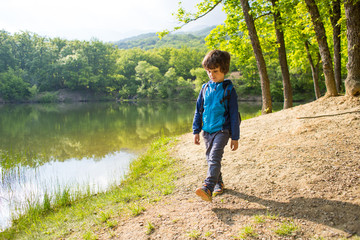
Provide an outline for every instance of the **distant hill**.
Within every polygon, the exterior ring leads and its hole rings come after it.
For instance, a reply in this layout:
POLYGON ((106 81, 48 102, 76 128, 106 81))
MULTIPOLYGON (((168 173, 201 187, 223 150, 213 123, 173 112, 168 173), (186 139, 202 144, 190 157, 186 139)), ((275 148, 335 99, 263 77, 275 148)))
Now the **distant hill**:
POLYGON ((162 47, 169 47, 180 48, 183 46, 193 47, 200 48, 206 48, 204 38, 217 26, 211 26, 213 27, 208 27, 198 31, 173 33, 169 34, 161 39, 160 40, 156 33, 151 33, 143 34, 136 36, 117 41, 117 42, 112 43, 120 49, 124 49, 139 48, 147 50, 150 49, 162 47))

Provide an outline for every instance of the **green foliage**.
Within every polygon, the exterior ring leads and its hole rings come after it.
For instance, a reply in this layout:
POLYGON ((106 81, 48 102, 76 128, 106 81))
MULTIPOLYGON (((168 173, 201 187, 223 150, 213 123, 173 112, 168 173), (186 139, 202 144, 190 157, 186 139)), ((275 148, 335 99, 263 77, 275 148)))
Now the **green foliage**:
MULTIPOLYGON (((171 99, 185 98, 194 95, 194 89, 189 89, 189 85, 184 83, 183 79, 192 79, 191 70, 201 66, 201 60, 207 51, 204 42, 205 32, 197 33, 193 35, 177 34, 162 40, 162 48, 158 48, 160 43, 155 48, 151 47, 146 50, 135 48, 122 50, 109 43, 104 43, 98 40, 84 41, 70 41, 57 38, 51 39, 45 38, 29 32, 16 33, 12 36, 4 31, 0 31, 0 99, 11 102, 28 100, 42 102, 48 102, 59 101, 55 93, 62 88, 77 91, 87 91, 95 94, 111 96, 113 98, 123 99, 136 98, 171 99), (186 44, 195 48, 185 47, 186 44)), ((152 38, 158 39, 154 34, 152 38)), ((141 41, 146 41, 140 37, 141 41)))
POLYGON ((193 69, 190 71, 191 75, 195 77, 194 83, 195 85, 195 92, 197 92, 198 93, 201 89, 203 84, 207 82, 208 80, 208 76, 204 68, 195 68, 197 69, 193 69))
POLYGON ((28 83, 24 82, 22 78, 22 77, 24 73, 22 70, 15 70, 10 68, 6 72, 0 73, 0 95, 3 99, 11 101, 20 101, 28 97, 30 94, 28 90, 28 83))
POLYGON ((159 94, 159 86, 161 86, 163 76, 161 74, 159 69, 155 66, 153 66, 145 61, 140 61, 136 67, 135 66, 136 76, 136 81, 140 81, 139 87, 137 92, 140 98, 152 98, 157 95, 159 94))
POLYGON ((185 47, 181 48, 181 49, 174 51, 171 52, 171 56, 169 62, 169 64, 175 68, 175 71, 177 75, 182 77, 185 79, 191 78, 192 77, 190 71, 195 68, 201 67, 201 64, 202 60, 206 53, 206 51, 203 51, 199 52, 198 50, 185 47))
MULTIPOLYGON (((187 81, 185 80, 181 77, 179 77, 178 80, 178 87, 177 87, 179 94, 179 98, 182 99, 195 99, 194 97, 193 84, 191 81, 187 80, 187 81)), ((197 94, 196 91, 195 94, 197 94)))
POLYGON ((34 86, 33 84, 33 86, 28 88, 28 90, 30 94, 31 97, 33 97, 37 95, 39 91, 38 90, 36 83, 34 86))
POLYGON ((38 100, 37 101, 41 103, 47 103, 56 102, 58 98, 57 95, 59 94, 56 92, 45 92, 41 93, 38 97, 38 100))
MULTIPOLYGON (((293 86, 294 101, 302 101, 314 98, 314 91, 307 81, 303 81, 304 77, 312 78, 308 56, 305 47, 305 42, 310 43, 310 54, 315 64, 320 61, 319 54, 319 49, 316 38, 311 19, 305 4, 303 1, 281 0, 277 2, 276 7, 272 6, 271 1, 250 1, 251 15, 255 21, 256 30, 260 41, 263 54, 265 58, 267 69, 271 83, 271 94, 274 101, 282 101, 283 97, 282 88, 282 79, 279 67, 277 49, 278 45, 275 32, 274 18, 273 13, 278 12, 281 18, 281 29, 284 33, 287 58, 291 74, 290 79, 293 86)), ((205 39, 209 48, 216 48, 229 51, 232 55, 235 68, 231 70, 241 72, 240 86, 235 88, 241 93, 246 95, 251 92, 259 95, 259 77, 255 59, 241 5, 238 0, 218 1, 213 1, 203 0, 195 6, 198 10, 194 13, 189 13, 180 5, 175 15, 181 27, 183 23, 187 23, 195 20, 200 16, 204 15, 211 11, 219 2, 223 3, 223 10, 226 14, 227 18, 222 25, 218 25, 205 39)), ((333 46, 332 35, 332 26, 330 21, 332 9, 332 4, 328 1, 318 1, 317 4, 320 11, 321 18, 324 23, 329 46, 331 50, 333 46)), ((342 74, 346 75, 347 45, 344 10, 342 8, 341 17, 338 23, 341 27, 342 67, 342 74)), ((320 76, 322 70, 320 65, 320 76)))

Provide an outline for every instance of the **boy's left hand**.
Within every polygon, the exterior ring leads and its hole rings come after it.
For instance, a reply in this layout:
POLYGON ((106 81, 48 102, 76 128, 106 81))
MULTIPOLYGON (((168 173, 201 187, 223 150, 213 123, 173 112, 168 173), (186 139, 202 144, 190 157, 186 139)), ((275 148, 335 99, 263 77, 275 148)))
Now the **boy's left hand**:
POLYGON ((232 151, 234 151, 238 149, 238 140, 231 140, 231 142, 230 147, 232 151))

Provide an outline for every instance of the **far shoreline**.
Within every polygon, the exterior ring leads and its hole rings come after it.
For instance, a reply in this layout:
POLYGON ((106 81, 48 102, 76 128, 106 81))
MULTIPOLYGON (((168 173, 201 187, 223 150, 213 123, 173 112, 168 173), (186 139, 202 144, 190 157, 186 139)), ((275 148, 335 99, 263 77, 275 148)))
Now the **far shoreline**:
MULTIPOLYGON (((121 99, 111 96, 103 94, 96 94, 90 91, 78 90, 77 91, 65 89, 61 89, 57 91, 47 92, 42 92, 33 97, 29 99, 20 100, 16 101, 7 101, 0 97, 0 105, 13 104, 32 104, 55 103, 63 103, 86 102, 127 102, 150 101, 183 101, 180 99, 145 99, 135 98, 121 99)), ((238 102, 262 102, 262 95, 252 95, 250 94, 245 96, 238 96, 238 102)), ((295 103, 304 103, 313 101, 316 99, 307 99, 299 101, 292 101, 295 103)), ((196 102, 196 98, 190 100, 196 102)))

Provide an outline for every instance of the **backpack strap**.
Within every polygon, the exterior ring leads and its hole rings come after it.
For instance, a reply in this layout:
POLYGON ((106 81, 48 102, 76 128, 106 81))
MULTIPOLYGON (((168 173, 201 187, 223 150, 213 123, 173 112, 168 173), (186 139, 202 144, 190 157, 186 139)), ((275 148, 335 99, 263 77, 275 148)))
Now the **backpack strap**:
POLYGON ((201 90, 203 99, 202 100, 200 108, 200 113, 202 114, 204 111, 204 103, 205 93, 209 84, 208 81, 203 88, 201 90))
POLYGON ((225 111, 224 115, 226 115, 229 109, 229 103, 231 92, 233 87, 232 83, 230 83, 225 86, 224 87, 224 92, 223 97, 220 101, 221 105, 222 104, 227 100, 227 104, 225 104, 225 111))
MULTIPOLYGON (((227 104, 225 104, 225 111, 224 115, 225 117, 227 113, 228 114, 229 109, 229 105, 231 92, 233 88, 233 84, 232 83, 228 83, 225 87, 224 85, 225 90, 224 88, 224 95, 221 101, 220 102, 221 104, 225 102, 227 99, 227 104)), ((238 110, 238 114, 239 126, 241 123, 241 116, 239 111, 238 110)))
POLYGON ((225 102, 225 101, 230 99, 230 94, 233 86, 231 85, 233 84, 229 84, 225 87, 224 92, 224 94, 222 99, 220 101, 221 104, 225 102))

